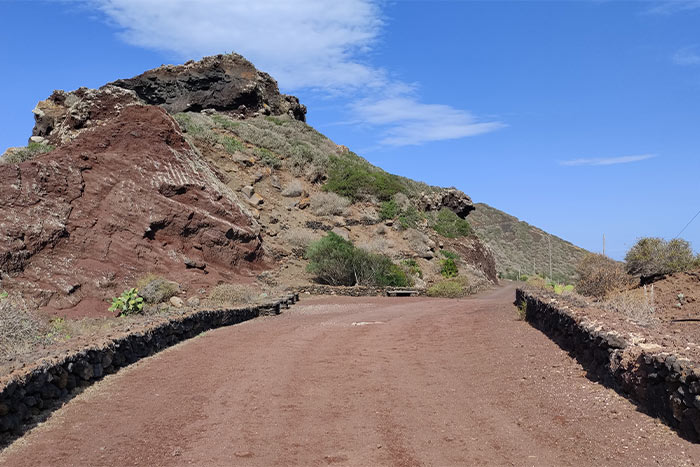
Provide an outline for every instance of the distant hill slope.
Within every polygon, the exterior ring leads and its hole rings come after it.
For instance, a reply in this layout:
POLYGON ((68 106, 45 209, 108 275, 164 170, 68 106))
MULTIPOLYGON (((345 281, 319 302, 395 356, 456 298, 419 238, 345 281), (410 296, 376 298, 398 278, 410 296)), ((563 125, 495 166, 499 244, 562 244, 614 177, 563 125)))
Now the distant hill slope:
POLYGON ((476 209, 467 217, 479 236, 492 250, 496 259, 496 265, 498 272, 505 275, 516 274, 519 270, 524 274, 543 273, 549 276, 549 252, 548 237, 551 241, 552 257, 552 267, 554 279, 561 281, 570 281, 575 275, 575 267, 578 262, 587 251, 568 242, 490 206, 482 203, 476 203, 476 209))

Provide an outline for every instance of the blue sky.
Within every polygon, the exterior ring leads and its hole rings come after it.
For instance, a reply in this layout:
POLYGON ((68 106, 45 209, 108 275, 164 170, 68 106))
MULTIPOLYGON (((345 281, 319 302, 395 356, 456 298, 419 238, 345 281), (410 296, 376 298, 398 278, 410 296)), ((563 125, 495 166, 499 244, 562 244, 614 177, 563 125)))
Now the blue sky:
MULTIPOLYGON (((347 0, 342 3, 312 0, 254 2, 229 0, 157 0, 27 1, 0 0, 0 63, 4 64, 0 80, 3 105, 0 148, 26 144, 33 123, 31 109, 54 89, 96 87, 120 77, 129 77, 164 63, 177 63, 215 53, 237 51, 277 78, 282 90, 298 96, 309 107, 308 123, 386 170, 434 184, 459 187, 478 202, 485 202, 588 249, 598 251, 606 234, 609 255, 619 259, 640 235, 673 238, 700 207, 697 180, 700 173, 700 1, 565 1, 551 2, 393 1, 347 0)), ((700 248, 700 218, 681 235, 700 248)))

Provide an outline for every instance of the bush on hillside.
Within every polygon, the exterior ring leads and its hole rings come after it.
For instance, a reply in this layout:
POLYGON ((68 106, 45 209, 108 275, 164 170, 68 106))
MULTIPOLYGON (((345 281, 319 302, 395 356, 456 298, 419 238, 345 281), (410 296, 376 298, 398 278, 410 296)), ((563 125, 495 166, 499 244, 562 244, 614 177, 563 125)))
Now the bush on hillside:
POLYGON ((380 220, 392 220, 396 218, 400 213, 400 209, 396 201, 392 199, 392 200, 382 202, 380 206, 379 215, 380 220))
POLYGON ((410 280, 404 271, 385 256, 372 253, 356 247, 350 242, 330 231, 326 236, 317 241, 310 244, 306 255, 309 260, 308 271, 316 275, 319 282, 331 285, 351 286, 355 285, 404 287, 410 285, 410 280))
POLYGON ((627 273, 635 275, 650 276, 685 271, 698 266, 698 258, 694 257, 690 244, 684 239, 675 239, 668 242, 661 238, 646 237, 640 239, 628 252, 625 257, 627 273))
POLYGON ((621 264, 601 254, 589 253, 581 260, 577 266, 577 273, 579 277, 576 286, 576 290, 581 294, 598 298, 602 298, 612 292, 626 288, 630 283, 630 279, 621 264))
POLYGON ((473 231, 469 223, 465 220, 461 218, 451 210, 447 208, 442 208, 435 217, 431 227, 439 234, 448 238, 455 238, 468 236, 473 234, 473 231))
POLYGON ((332 156, 329 161, 328 178, 322 189, 333 192, 356 201, 364 199, 376 198, 381 201, 389 201, 395 193, 405 191, 405 187, 398 176, 387 173, 370 165, 356 156, 352 157, 342 157, 332 156))
POLYGON ((458 277, 437 282, 428 288, 427 295, 431 297, 452 298, 462 298, 472 293, 473 291, 467 279, 463 277, 458 277))
POLYGON ((458 270, 457 266, 455 262, 452 258, 441 259, 441 267, 440 272, 443 277, 448 278, 456 277, 458 274, 458 270))
POLYGON ((6 154, 4 157, 0 158, 0 163, 15 164, 30 160, 39 155, 52 151, 54 147, 50 145, 41 143, 31 142, 27 147, 14 149, 6 154))

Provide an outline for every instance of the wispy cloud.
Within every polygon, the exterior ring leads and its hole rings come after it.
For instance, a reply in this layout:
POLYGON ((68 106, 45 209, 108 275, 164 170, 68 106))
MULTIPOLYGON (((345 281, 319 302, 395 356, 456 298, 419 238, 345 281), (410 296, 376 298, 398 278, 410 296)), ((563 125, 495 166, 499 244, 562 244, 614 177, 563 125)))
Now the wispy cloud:
POLYGON ((630 163, 646 160, 656 157, 656 154, 645 154, 643 155, 637 155, 607 158, 583 158, 570 160, 560 161, 560 165, 567 166, 605 166, 630 163))
POLYGON ((448 106, 423 103, 415 91, 415 87, 391 78, 389 71, 369 63, 371 52, 378 42, 385 23, 381 9, 384 0, 345 0, 341 2, 329 2, 325 0, 257 0, 86 0, 87 5, 97 6, 120 30, 120 35, 126 42, 138 46, 173 53, 183 59, 233 51, 242 54, 258 67, 274 76, 284 91, 315 90, 332 95, 353 95, 355 100, 351 107, 368 123, 382 128, 382 145, 408 145, 475 135, 502 128, 503 124, 496 122, 480 122, 467 111, 448 106))
POLYGON ((681 65, 700 65, 700 47, 696 45, 680 48, 672 57, 674 63, 681 65))
POLYGON ((653 14, 668 15, 698 9, 700 9, 700 0, 659 0, 651 2, 651 6, 646 11, 646 13, 653 14))
POLYGON ((358 116, 361 121, 383 128, 380 144, 396 146, 416 145, 432 141, 455 139, 472 136, 497 130, 506 126, 500 122, 481 122, 469 112, 452 108, 446 105, 421 103, 410 95, 400 95, 378 100, 366 99, 356 102, 353 106, 354 113, 358 116))

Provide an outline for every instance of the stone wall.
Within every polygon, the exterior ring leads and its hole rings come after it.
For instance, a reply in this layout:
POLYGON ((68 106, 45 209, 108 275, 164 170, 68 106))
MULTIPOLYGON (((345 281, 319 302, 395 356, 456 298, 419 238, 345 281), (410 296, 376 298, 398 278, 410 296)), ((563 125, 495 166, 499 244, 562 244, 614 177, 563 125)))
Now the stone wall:
MULTIPOLYGON (((392 287, 388 288, 384 287, 354 286, 334 286, 318 284, 314 284, 302 287, 297 290, 298 293, 307 293, 313 295, 327 295, 350 296, 354 296, 358 297, 363 296, 387 296, 387 290, 396 289, 403 289, 398 287, 392 287)), ((423 291, 419 289, 415 289, 411 287, 407 287, 407 289, 415 290, 418 292, 414 295, 422 295, 423 291)))
POLYGON ((279 300, 255 306, 230 309, 197 311, 173 318, 164 323, 156 324, 141 330, 77 352, 59 357, 52 361, 45 360, 12 375, 4 381, 0 381, 0 447, 7 436, 21 434, 27 427, 27 423, 39 418, 57 408, 84 388, 124 367, 184 340, 194 337, 207 330, 239 323, 259 316, 279 314, 282 308, 287 308, 299 299, 299 294, 291 294, 279 300))
POLYGON ((584 367, 590 375, 635 401, 646 413, 661 419, 674 428, 684 437, 695 442, 700 441, 700 364, 665 352, 655 352, 629 342, 627 338, 612 330, 605 330, 598 324, 588 322, 549 298, 531 291, 518 289, 516 293, 516 305, 526 307, 525 314, 526 320, 572 354, 584 367))

